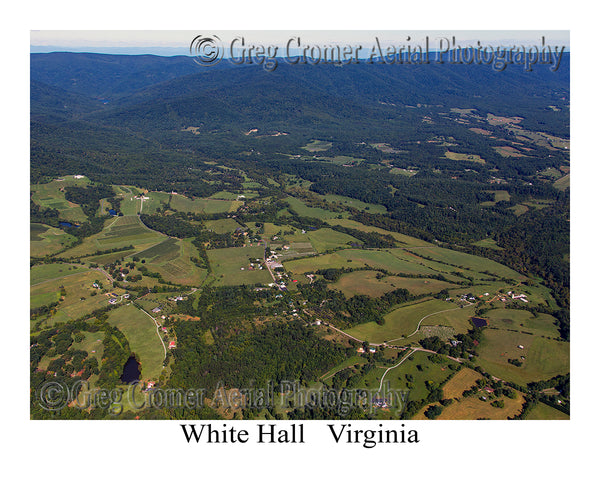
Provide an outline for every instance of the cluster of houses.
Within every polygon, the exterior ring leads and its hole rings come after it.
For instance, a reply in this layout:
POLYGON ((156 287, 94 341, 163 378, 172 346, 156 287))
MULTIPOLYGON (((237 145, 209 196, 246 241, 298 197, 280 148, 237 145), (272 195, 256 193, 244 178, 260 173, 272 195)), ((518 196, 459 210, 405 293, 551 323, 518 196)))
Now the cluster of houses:
MULTIPOLYGON (((168 329, 165 327, 160 323, 156 322, 158 327, 161 331, 163 334, 168 335, 168 329)), ((176 342, 174 341, 169 341, 168 348, 171 350, 176 348, 176 342)), ((151 311, 156 313, 155 310, 159 312, 160 312, 160 308, 157 307, 151 311)), ((167 318, 164 314, 163 316, 162 314, 161 319, 164 320, 167 318)))
MULTIPOLYGON (((367 353, 367 352, 363 347, 359 347, 357 350, 357 353, 367 353)), ((376 351, 377 351, 375 347, 371 347, 368 349, 368 353, 376 353, 376 351)))
POLYGON ((181 301, 187 300, 187 297, 181 296, 177 296, 173 297, 169 297, 168 300, 176 302, 181 301))
POLYGON ((124 294, 119 296, 118 294, 114 293, 107 293, 106 295, 110 297, 109 302, 112 305, 120 302, 121 300, 130 298, 130 294, 126 293, 124 294))
POLYGON ((386 399, 380 398, 374 398, 372 401, 372 403, 373 407, 378 408, 387 408, 388 406, 386 399))
MULTIPOLYGON (((495 295, 488 302, 498 299, 504 303, 511 299, 514 300, 519 300, 525 303, 528 303, 527 294, 518 294, 514 292, 510 291, 505 294, 500 293, 495 295)), ((477 297, 477 298, 472 295, 466 294, 462 295, 460 298, 461 301, 475 301, 478 299, 483 299, 490 296, 490 293, 486 292, 477 297)), ((452 301, 452 298, 446 298, 445 301, 452 301)))
POLYGON ((270 254, 266 258, 266 262, 269 268, 273 269, 278 268, 282 268, 283 264, 277 260, 282 255, 278 255, 275 251, 270 250, 270 254))
POLYGON ((258 260, 257 263, 252 262, 246 267, 242 267, 239 269, 243 271, 247 269, 249 271, 257 270, 261 270, 263 269, 262 264, 261 266, 258 260))

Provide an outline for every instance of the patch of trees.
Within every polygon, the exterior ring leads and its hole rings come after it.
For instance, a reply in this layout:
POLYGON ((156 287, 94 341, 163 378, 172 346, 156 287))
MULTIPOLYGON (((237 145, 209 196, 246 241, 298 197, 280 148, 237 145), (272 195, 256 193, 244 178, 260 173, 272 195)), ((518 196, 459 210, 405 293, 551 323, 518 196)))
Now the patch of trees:
POLYGON ((81 239, 95 234, 100 232, 104 227, 104 222, 107 217, 105 216, 102 217, 90 216, 87 221, 77 226, 60 226, 65 232, 74 236, 81 239))
POLYGON ((431 405, 424 413, 424 414, 428 419, 432 420, 436 418, 442 413, 443 409, 443 407, 439 405, 431 405))
POLYGON ((115 388, 121 383, 120 378, 122 374, 123 368, 131 353, 128 340, 122 332, 116 327, 105 324, 103 329, 104 333, 103 347, 104 348, 101 365, 97 385, 106 388, 115 388))
POLYGON ((364 248, 393 248, 396 246, 397 242, 390 234, 382 234, 375 232, 367 232, 338 225, 330 227, 334 230, 352 236, 360 241, 364 248))
POLYGON ((253 286, 243 285, 239 286, 206 287, 192 296, 188 296, 187 300, 178 301, 174 312, 201 318, 199 323, 206 329, 213 329, 213 336, 227 335, 231 326, 235 331, 242 328, 243 320, 250 320, 261 315, 268 315, 270 311, 268 306, 257 306, 254 302, 270 301, 274 299, 275 293, 269 289, 256 291, 253 286))
POLYGON ((385 322, 383 316, 391 307, 417 298, 407 290, 402 288, 391 291, 376 299, 365 295, 357 295, 347 298, 341 292, 328 289, 326 280, 321 279, 309 284, 297 286, 310 306, 321 311, 328 310, 334 314, 338 321, 352 325, 372 321, 381 325, 385 322))
POLYGON ((59 227, 59 216, 60 214, 58 210, 53 208, 43 208, 31 200, 30 201, 30 222, 35 223, 43 223, 55 227, 59 227))
POLYGON ((201 339, 206 327, 204 322, 177 322, 175 328, 179 346, 174 352, 173 372, 169 382, 169 386, 181 388, 205 388, 212 389, 220 384, 228 388, 245 388, 253 386, 261 388, 271 384, 277 387, 284 381, 305 383, 319 379, 319 375, 345 359, 348 352, 343 348, 320 338, 312 330, 299 322, 281 323, 272 323, 262 328, 242 330, 233 335, 217 336, 215 345, 206 345, 201 339))
POLYGON ((353 271, 353 269, 339 268, 330 268, 326 269, 320 269, 314 272, 315 274, 322 275, 324 279, 332 282, 336 282, 344 273, 353 271))
POLYGON ((565 375, 559 375, 552 378, 548 380, 544 380, 536 382, 532 382, 527 384, 528 389, 535 391, 539 391, 551 388, 555 388, 560 394, 566 398, 570 398, 570 373, 565 375))
POLYGON ((192 243, 200 249, 202 250, 207 249, 214 249, 235 247, 239 247, 245 244, 244 236, 229 232, 221 234, 211 231, 203 230, 196 233, 195 238, 192 243))
POLYGON ((194 237, 200 233, 201 226, 194 225, 176 215, 157 215, 141 214, 140 218, 143 223, 151 229, 165 234, 171 237, 184 238, 194 237))
POLYGON ((474 327, 473 329, 469 330, 467 334, 457 334, 454 338, 456 339, 453 345, 444 341, 437 336, 432 336, 419 340, 419 344, 425 349, 433 351, 443 355, 448 355, 457 358, 467 358, 471 355, 476 356, 476 344, 481 341, 482 332, 484 327, 474 327))
POLYGON ((86 216, 90 217, 95 216, 98 209, 100 200, 104 198, 110 197, 112 205, 112 197, 114 197, 114 192, 111 186, 103 184, 93 184, 85 187, 75 186, 65 186, 65 198, 69 201, 80 205, 86 216))

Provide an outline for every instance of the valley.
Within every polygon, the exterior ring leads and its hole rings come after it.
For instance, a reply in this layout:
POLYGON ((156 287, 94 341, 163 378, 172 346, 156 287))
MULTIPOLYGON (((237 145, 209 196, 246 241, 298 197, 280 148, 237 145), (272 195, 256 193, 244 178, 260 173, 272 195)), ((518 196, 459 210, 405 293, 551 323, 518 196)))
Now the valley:
MULTIPOLYGON (((518 71, 490 78, 484 69, 472 75, 497 87, 492 96, 461 69, 437 68, 399 73, 372 66, 373 83, 366 82, 366 66, 315 67, 309 76, 303 68, 282 67, 269 73, 248 67, 225 67, 211 74, 178 75, 163 61, 143 66, 171 72, 163 82, 112 91, 110 85, 79 84, 66 96, 64 78, 49 73, 55 53, 32 56, 32 92, 41 89, 74 104, 65 113, 43 98, 32 102, 30 225, 30 315, 32 388, 53 377, 70 384, 83 379, 93 388, 128 389, 121 379, 125 363, 132 357, 140 364, 138 397, 166 388, 207 389, 209 399, 192 412, 176 406, 159 410, 125 408, 122 418, 327 419, 451 419, 564 418, 569 416, 569 188, 568 76, 540 73, 535 83, 518 71), (221 406, 212 395, 221 389, 228 393, 271 385, 277 391, 272 405, 221 406), (309 392, 331 392, 338 398, 345 392, 370 392, 348 411, 297 400, 309 392), (446 76, 462 79, 462 88, 444 94, 416 86, 442 81, 446 76), (293 395, 283 387, 295 381, 300 386, 293 395), (514 81, 522 87, 512 97, 508 93, 514 81), (250 85, 253 95, 239 87, 242 81, 250 85)), ((104 419, 107 410, 67 408, 53 415, 104 419)), ((54 58, 78 66, 84 53, 54 58)), ((32 418, 47 418, 48 413, 33 405, 32 418)))

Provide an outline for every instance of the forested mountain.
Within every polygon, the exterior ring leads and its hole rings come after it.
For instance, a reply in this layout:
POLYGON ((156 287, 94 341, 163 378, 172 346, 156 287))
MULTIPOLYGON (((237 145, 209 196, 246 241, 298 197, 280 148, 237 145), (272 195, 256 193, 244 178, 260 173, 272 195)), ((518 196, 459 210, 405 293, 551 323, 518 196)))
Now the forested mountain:
POLYGON ((117 98, 148 86, 175 78, 182 75, 192 74, 198 72, 198 65, 189 57, 163 57, 151 55, 128 56, 62 52, 43 54, 30 54, 31 81, 44 83, 93 98, 106 99, 117 98))

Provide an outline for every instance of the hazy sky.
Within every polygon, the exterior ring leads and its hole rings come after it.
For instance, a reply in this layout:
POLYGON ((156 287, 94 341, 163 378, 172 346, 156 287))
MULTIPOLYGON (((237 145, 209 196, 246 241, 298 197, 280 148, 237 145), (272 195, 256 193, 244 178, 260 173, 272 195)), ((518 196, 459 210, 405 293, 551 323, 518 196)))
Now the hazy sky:
POLYGON ((175 54, 189 54, 190 41, 198 35, 217 35, 224 44, 229 44, 235 37, 244 37, 247 44, 275 45, 284 46, 291 37, 300 37, 303 45, 310 44, 359 44, 372 45, 377 37, 382 43, 400 45, 409 43, 416 44, 423 43, 427 35, 433 48, 439 44, 439 37, 451 39, 453 35, 461 46, 476 45, 478 40, 483 45, 540 45, 543 35, 547 44, 557 45, 569 47, 569 31, 552 30, 524 31, 490 30, 484 31, 462 30, 417 30, 407 31, 371 30, 349 31, 342 30, 314 31, 254 31, 242 30, 190 31, 186 30, 176 31, 156 30, 152 31, 96 30, 32 30, 30 34, 30 44, 32 52, 59 50, 104 52, 109 53, 120 51, 124 53, 175 54))

